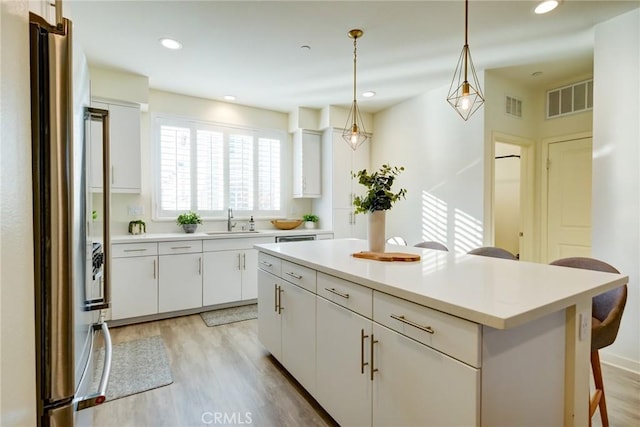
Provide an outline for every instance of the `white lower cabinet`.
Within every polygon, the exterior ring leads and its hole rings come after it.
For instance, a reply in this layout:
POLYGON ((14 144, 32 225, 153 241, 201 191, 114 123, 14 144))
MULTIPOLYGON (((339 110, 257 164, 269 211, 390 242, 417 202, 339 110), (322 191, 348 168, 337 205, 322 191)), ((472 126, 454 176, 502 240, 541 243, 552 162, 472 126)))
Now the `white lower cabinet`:
POLYGON ((371 426, 372 383, 369 370, 370 352, 371 321, 324 298, 316 297, 317 325, 316 331, 317 353, 316 370, 317 374, 316 399, 332 416, 341 426, 371 426))
POLYGON ((202 272, 203 266, 202 253, 185 253, 187 254, 165 255, 160 255, 159 261, 158 308, 160 312, 167 312, 194 308, 202 306, 202 272))
POLYGON ((311 393, 315 390, 316 376, 316 342, 315 327, 316 307, 314 294, 302 288, 260 269, 258 273, 258 315, 260 320, 258 328, 259 339, 274 357, 279 360, 304 388, 311 393))
POLYGON ((480 421, 480 371, 376 323, 373 323, 373 350, 372 365, 374 369, 373 392, 373 426, 478 426, 480 421))
POLYGON ((341 426, 480 426, 481 371, 478 357, 480 333, 478 325, 389 295, 373 291, 367 287, 319 272, 314 276, 311 269, 261 252, 259 258, 258 310, 258 337, 264 345, 341 426), (287 281, 288 275, 299 278, 301 288, 287 281), (281 276, 266 272, 267 268, 281 276), (315 287, 308 285, 314 279, 315 287))
POLYGON ((112 275, 111 280, 112 285, 111 294, 112 301, 111 318, 113 320, 156 314, 158 313, 158 279, 157 270, 158 256, 141 256, 139 257, 113 258, 111 271, 112 275))
POLYGON ((212 305, 225 303, 234 301, 238 301, 242 299, 242 290, 241 286, 242 276, 242 254, 238 251, 205 252, 204 255, 203 306, 212 305))

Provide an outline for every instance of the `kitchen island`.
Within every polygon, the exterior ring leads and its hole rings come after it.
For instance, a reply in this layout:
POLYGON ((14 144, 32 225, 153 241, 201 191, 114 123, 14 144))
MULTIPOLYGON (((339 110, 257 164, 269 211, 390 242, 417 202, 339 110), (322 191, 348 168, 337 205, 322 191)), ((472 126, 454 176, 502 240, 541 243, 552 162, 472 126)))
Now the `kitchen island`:
POLYGON ((367 249, 366 240, 330 240, 324 241, 258 245, 258 335, 264 346, 341 425, 583 426, 588 424, 591 297, 627 283, 627 276, 409 247, 388 246, 388 250, 421 254, 420 262, 381 262, 354 258, 352 254, 367 249))

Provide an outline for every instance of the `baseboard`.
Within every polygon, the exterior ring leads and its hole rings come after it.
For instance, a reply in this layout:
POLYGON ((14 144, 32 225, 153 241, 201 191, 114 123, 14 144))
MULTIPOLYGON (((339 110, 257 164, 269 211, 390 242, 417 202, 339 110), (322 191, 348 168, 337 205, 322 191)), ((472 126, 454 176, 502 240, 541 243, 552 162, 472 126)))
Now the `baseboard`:
POLYGON ((640 361, 630 359, 613 354, 602 351, 600 351, 600 359, 602 363, 622 369, 630 372, 636 375, 640 376, 640 361))

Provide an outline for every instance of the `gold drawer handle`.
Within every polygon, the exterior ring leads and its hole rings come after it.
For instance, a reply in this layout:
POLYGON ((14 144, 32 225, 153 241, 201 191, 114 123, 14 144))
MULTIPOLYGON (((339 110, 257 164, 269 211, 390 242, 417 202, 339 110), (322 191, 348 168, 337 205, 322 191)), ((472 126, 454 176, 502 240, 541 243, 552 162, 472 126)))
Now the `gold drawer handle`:
POLYGON ((334 294, 346 299, 349 299, 349 294, 339 292, 334 288, 323 288, 327 291, 334 294))
POLYGON ((189 249, 192 247, 190 246, 174 246, 176 247, 172 247, 170 248, 174 250, 179 249, 189 249))
POLYGON ((406 319, 404 315, 400 316, 393 314, 392 313, 390 317, 403 323, 407 324, 430 334, 434 334, 436 332, 429 326, 423 326, 407 319, 406 319))
POLYGON ((140 252, 145 251, 148 249, 142 248, 138 249, 125 249, 124 252, 140 252))
POLYGON ((302 276, 300 275, 298 275, 292 272, 286 272, 286 274, 296 279, 301 280, 302 278, 302 276))
POLYGON ((267 267, 272 267, 273 265, 274 264, 265 261, 261 261, 261 264, 267 267))

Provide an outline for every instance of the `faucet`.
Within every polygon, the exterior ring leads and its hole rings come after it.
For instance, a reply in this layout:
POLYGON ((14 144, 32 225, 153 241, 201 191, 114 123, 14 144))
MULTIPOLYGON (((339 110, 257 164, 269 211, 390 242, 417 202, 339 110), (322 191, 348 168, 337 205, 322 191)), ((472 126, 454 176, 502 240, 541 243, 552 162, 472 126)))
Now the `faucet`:
POLYGON ((232 224, 231 219, 233 219, 234 218, 232 208, 228 208, 227 228, 227 231, 231 232, 234 227, 236 226, 236 222, 232 224))

